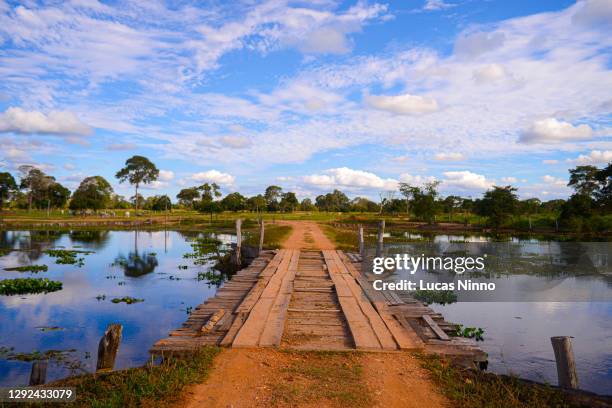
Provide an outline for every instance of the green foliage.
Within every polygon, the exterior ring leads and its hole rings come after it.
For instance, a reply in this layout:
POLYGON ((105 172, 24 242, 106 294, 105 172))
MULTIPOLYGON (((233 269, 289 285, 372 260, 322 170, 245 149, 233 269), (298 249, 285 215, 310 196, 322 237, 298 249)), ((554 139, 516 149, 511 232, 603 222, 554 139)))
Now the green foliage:
POLYGON ((4 268, 5 271, 30 272, 34 273, 43 272, 47 272, 48 270, 48 266, 46 265, 24 265, 26 266, 21 266, 8 268, 4 268))
POLYGON ((22 165, 19 169, 22 174, 19 187, 27 191, 27 206, 29 210, 33 207, 40 208, 60 208, 65 205, 70 196, 70 191, 60 184, 55 181, 55 178, 46 174, 40 170, 30 165, 22 165))
POLYGON ((77 210, 87 209, 98 210, 108 208, 111 202, 111 197, 113 190, 108 181, 101 176, 92 176, 84 179, 74 193, 69 206, 70 209, 77 210))
POLYGON ((135 209, 138 210, 138 187, 142 184, 148 184, 156 181, 159 175, 159 170, 147 157, 135 155, 125 161, 125 167, 118 171, 115 176, 121 184, 126 181, 135 186, 135 209))
POLYGON ((435 303, 443 305, 455 303, 457 300, 457 295, 453 291, 447 290, 416 290, 413 294, 414 298, 426 303, 431 304, 435 303))
POLYGON ((87 255, 93 253, 93 251, 76 250, 56 249, 51 249, 43 251, 52 258, 56 258, 56 264, 66 264, 75 265, 79 267, 84 266, 84 257, 79 257, 79 254, 87 255))
POLYGON ((348 198, 344 193, 337 189, 336 188, 333 192, 322 195, 317 196, 315 200, 315 204, 319 211, 327 211, 342 212, 346 212, 350 210, 350 202, 348 198))
POLYGON ((132 304, 137 303, 144 302, 144 299, 140 299, 128 296, 125 296, 121 298, 114 298, 110 301, 115 304, 120 303, 132 304))
POLYGON ((62 289, 62 283, 58 281, 52 281, 46 278, 19 278, 15 279, 7 279, 0 281, 0 295, 11 295, 32 294, 54 292, 62 289))
POLYGON ((0 209, 2 211, 4 202, 10 198, 12 194, 16 191, 18 187, 14 178, 10 173, 6 172, 0 172, 0 209))
POLYGON ((434 181, 435 182, 426 183, 423 188, 414 187, 411 192, 412 196, 412 202, 411 204, 412 210, 417 217, 431 224, 435 219, 435 215, 437 211, 437 205, 436 198, 438 195, 437 188, 440 182, 434 181))
POLYGON ((484 335, 485 331, 481 328, 469 327, 465 327, 460 324, 456 326, 455 331, 451 333, 451 336, 469 338, 473 338, 477 341, 484 341, 484 335))
POLYGON ((516 193, 517 188, 510 186, 506 186, 502 187, 498 186, 494 186, 492 190, 487 191, 482 199, 475 202, 475 210, 478 215, 487 216, 492 226, 498 228, 502 226, 511 217, 518 212, 519 201, 516 193))
POLYGON ((243 211, 246 207, 246 198, 238 192, 234 192, 229 194, 221 200, 221 204, 224 209, 230 211, 243 211))
POLYGON ((176 196, 180 203, 181 204, 191 208, 194 206, 194 202, 200 198, 200 190, 196 187, 192 187, 190 188, 186 188, 181 190, 176 196))

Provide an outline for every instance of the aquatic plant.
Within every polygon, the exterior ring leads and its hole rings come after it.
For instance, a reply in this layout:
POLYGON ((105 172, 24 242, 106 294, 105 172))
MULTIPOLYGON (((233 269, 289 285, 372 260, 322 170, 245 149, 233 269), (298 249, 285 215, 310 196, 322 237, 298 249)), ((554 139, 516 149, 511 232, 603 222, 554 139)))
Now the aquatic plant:
POLYGON ((26 266, 21 266, 8 268, 4 268, 5 271, 29 272, 35 273, 48 271, 48 266, 46 265, 24 265, 26 266))
POLYGON ((120 303, 132 304, 135 303, 144 302, 144 299, 140 299, 131 297, 130 296, 126 296, 122 298, 114 298, 110 301, 115 304, 120 303))
POLYGON ((54 292, 62 289, 62 283, 58 281, 52 281, 47 278, 18 278, 14 279, 7 279, 0 281, 0 295, 11 295, 30 294, 54 292))
POLYGON ((457 300, 457 295, 453 291, 447 290, 443 291, 431 290, 416 290, 413 295, 416 299, 429 304, 435 303, 443 305, 455 303, 457 300))
POLYGON ((51 249, 43 251, 52 258, 56 258, 56 264, 68 264, 75 265, 79 267, 84 266, 84 257, 77 256, 80 254, 87 255, 95 252, 92 251, 74 250, 59 249, 51 249))
POLYGON ((484 334, 485 332, 483 328, 477 327, 479 328, 473 327, 465 327, 459 323, 456 327, 454 332, 450 333, 452 336, 456 337, 473 338, 477 341, 484 341, 484 334))

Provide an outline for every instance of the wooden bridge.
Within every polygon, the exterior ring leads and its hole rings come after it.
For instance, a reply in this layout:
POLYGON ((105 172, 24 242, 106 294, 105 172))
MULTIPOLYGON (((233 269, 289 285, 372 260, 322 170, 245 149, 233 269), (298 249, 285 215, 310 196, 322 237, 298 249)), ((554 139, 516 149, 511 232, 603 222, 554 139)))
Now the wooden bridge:
POLYGON ((396 293, 376 291, 361 273, 360 257, 337 250, 304 250, 282 249, 277 251, 264 251, 247 267, 241 270, 211 298, 195 308, 183 327, 171 332, 169 337, 156 342, 150 351, 154 354, 181 353, 194 350, 204 345, 215 345, 235 347, 279 347, 314 350, 418 350, 455 357, 467 364, 486 363, 487 354, 478 348, 473 340, 449 336, 456 326, 443 320, 442 316, 415 299, 399 297, 396 293))

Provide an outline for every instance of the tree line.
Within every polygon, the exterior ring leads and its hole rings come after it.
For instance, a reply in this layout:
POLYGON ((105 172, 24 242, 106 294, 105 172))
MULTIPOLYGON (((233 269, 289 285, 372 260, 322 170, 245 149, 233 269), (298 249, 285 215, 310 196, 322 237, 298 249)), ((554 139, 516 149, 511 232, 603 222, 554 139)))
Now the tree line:
POLYGON ((612 209, 612 163, 600 169, 594 166, 579 166, 570 170, 568 185, 574 189, 574 193, 566 200, 558 199, 544 202, 536 198, 519 200, 516 186, 494 186, 483 194, 481 198, 472 199, 453 195, 442 197, 438 192, 439 182, 435 181, 419 186, 399 182, 398 191, 389 191, 380 193, 378 202, 362 197, 350 198, 338 188, 329 193, 317 196, 314 201, 308 198, 299 201, 295 193, 274 185, 268 186, 263 194, 247 197, 238 192, 231 192, 223 197, 219 184, 207 183, 182 189, 176 196, 176 204, 166 194, 143 198, 138 189, 159 179, 159 170, 147 157, 133 155, 115 175, 120 183, 127 182, 134 187, 134 195, 128 201, 122 196, 115 194, 109 182, 101 176, 85 177, 74 192, 61 185, 56 179, 33 166, 26 165, 19 168, 19 184, 9 172, 0 173, 0 210, 8 200, 13 207, 32 209, 68 208, 74 210, 125 209, 131 208, 158 211, 166 211, 177 207, 195 210, 211 215, 224 211, 281 212, 306 211, 378 213, 400 215, 430 223, 435 223, 439 214, 447 214, 451 220, 455 214, 474 214, 486 217, 492 227, 501 227, 516 215, 555 214, 558 220, 574 229, 601 222, 601 217, 610 214, 612 209))

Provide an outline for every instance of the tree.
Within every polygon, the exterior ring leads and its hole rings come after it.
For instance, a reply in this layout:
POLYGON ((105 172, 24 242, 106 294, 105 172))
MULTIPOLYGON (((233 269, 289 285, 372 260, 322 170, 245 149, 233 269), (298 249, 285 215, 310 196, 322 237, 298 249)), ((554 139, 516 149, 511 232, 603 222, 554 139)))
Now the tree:
MULTIPOLYGON (((143 156, 138 156, 136 155, 125 161, 125 167, 120 170, 116 173, 116 178, 122 183, 127 180, 131 184, 135 186, 135 193, 134 197, 138 197, 138 189, 141 184, 148 184, 156 181, 159 175, 159 171, 155 165, 147 158, 143 156)), ((136 212, 138 210, 139 200, 134 200, 136 212)))
POLYGON ((146 202, 145 198, 140 194, 138 193, 137 195, 130 197, 130 202, 136 209, 141 208, 143 208, 146 202))
POLYGON ((569 170, 570 174, 570 178, 568 186, 574 188, 578 194, 582 194, 590 196, 593 196, 600 186, 600 180, 598 180, 598 169, 594 166, 588 165, 586 166, 578 166, 575 168, 569 170))
POLYGON ((300 211, 312 211, 316 209, 315 205, 313 204, 311 199, 309 198, 304 198, 300 204, 300 211))
POLYGON ((453 219, 452 218, 455 210, 460 208, 462 204, 463 200, 461 197, 453 195, 448 195, 442 202, 443 207, 445 212, 449 214, 449 218, 453 219))
POLYGON ((104 209, 110 207, 113 190, 109 182, 101 176, 92 176, 83 179, 77 189, 74 193, 70 202, 69 208, 75 210, 89 209, 96 210, 104 209))
POLYGON ((350 201, 350 205, 351 211, 364 212, 379 212, 379 205, 371 200, 367 198, 363 197, 356 197, 350 201))
POLYGON ((193 188, 188 188, 180 190, 180 191, 176 196, 180 203, 193 209, 194 202, 200 198, 200 193, 197 187, 191 187, 193 188))
POLYGON ((344 193, 337 189, 332 192, 324 195, 317 196, 315 200, 315 204, 320 211, 350 211, 350 202, 348 198, 344 193))
POLYGON ((399 183, 399 190, 401 195, 405 197, 406 201, 406 213, 408 217, 410 214, 410 202, 411 200, 414 196, 415 192, 419 191, 418 187, 413 186, 407 183, 403 182, 399 183))
POLYGON ((71 194, 70 190, 59 183, 53 182, 48 186, 47 191, 47 206, 55 208, 63 208, 69 200, 71 194))
POLYGON ((425 184, 422 188, 416 187, 412 193, 413 198, 412 209, 416 216, 424 220, 430 224, 434 222, 437 209, 437 205, 436 198, 438 194, 437 188, 440 183, 439 181, 433 181, 425 184))
POLYGON ((266 201, 264 196, 260 194, 259 195, 251 197, 246 201, 246 205, 248 210, 257 212, 258 213, 263 210, 266 206, 266 201))
POLYGON ((210 221, 212 222, 213 213, 222 211, 221 204, 214 200, 221 197, 220 187, 215 183, 206 183, 197 188, 202 191, 201 200, 199 206, 199 211, 204 212, 208 212, 210 215, 210 221))
POLYGON ((265 200, 269 211, 277 211, 279 206, 278 200, 281 196, 282 192, 282 188, 278 186, 272 185, 266 188, 264 195, 265 200))
POLYGON ((154 211, 166 211, 171 209, 172 207, 172 203, 170 198, 166 195, 161 195, 157 196, 153 196, 151 201, 152 201, 150 209, 154 211))
POLYGON ((7 172, 2 172, 0 175, 0 211, 3 209, 4 201, 9 199, 11 196, 18 188, 15 180, 11 174, 7 172))
POLYGON ((244 210, 246 205, 246 198, 238 192, 234 192, 227 195, 221 200, 221 204, 224 209, 230 211, 235 211, 233 212, 244 210))
POLYGON ((26 191, 28 202, 28 211, 31 211, 34 201, 40 199, 46 190, 50 182, 47 175, 45 173, 31 165, 23 165, 18 168, 21 174, 21 178, 19 188, 26 191))
POLYGON ((294 192, 288 192, 283 194, 282 193, 282 197, 279 206, 280 204, 280 209, 284 212, 292 212, 296 209, 299 204, 299 202, 294 192))
POLYGON ((482 200, 479 200, 476 206, 476 212, 480 215, 489 217, 491 223, 495 228, 499 227, 510 217, 517 213, 519 202, 516 192, 518 189, 509 185, 503 187, 497 186, 493 186, 493 189, 487 191, 484 195, 482 200))

